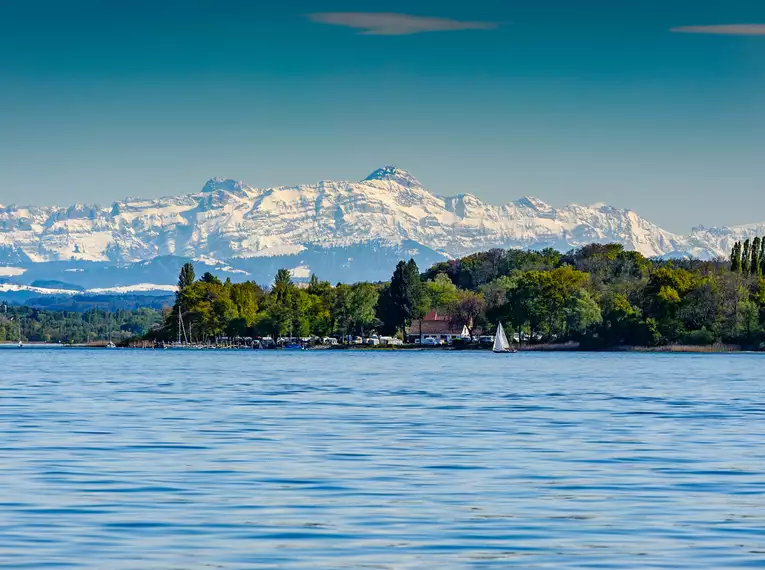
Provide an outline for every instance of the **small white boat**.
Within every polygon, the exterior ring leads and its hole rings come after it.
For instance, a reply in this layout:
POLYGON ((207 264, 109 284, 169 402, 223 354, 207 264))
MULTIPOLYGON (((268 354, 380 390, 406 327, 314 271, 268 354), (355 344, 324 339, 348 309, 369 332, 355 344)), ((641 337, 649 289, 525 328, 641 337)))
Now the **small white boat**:
POLYGON ((505 333, 502 326, 501 321, 498 325, 494 340, 493 351, 495 353, 503 353, 514 352, 511 348, 505 333))
POLYGON ((107 349, 111 349, 116 348, 116 346, 114 342, 113 344, 112 337, 111 311, 108 315, 109 340, 106 346, 107 349))

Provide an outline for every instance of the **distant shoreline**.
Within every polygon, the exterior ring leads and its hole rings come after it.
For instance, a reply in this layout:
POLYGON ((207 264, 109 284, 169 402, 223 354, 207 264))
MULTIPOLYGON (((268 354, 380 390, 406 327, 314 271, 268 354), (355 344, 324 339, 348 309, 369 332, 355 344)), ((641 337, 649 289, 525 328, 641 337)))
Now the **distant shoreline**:
MULTIPOLYGON (((546 344, 530 345, 519 348, 517 352, 558 352, 603 353, 625 352, 638 353, 719 354, 757 353, 762 351, 746 350, 739 346, 722 344, 708 345, 672 345, 653 347, 629 346, 620 346, 598 349, 582 348, 577 342, 561 344, 546 344)), ((360 345, 336 346, 318 345, 305 349, 309 351, 324 350, 335 352, 347 351, 358 352, 491 352, 491 347, 462 347, 458 348, 450 346, 423 347, 416 345, 392 346, 370 346, 360 345)), ((73 344, 67 344, 36 342, 25 342, 23 348, 77 348, 81 349, 98 348, 105 348, 107 343, 73 344)), ((145 346, 120 346, 121 349, 142 350, 162 350, 164 349, 145 346)), ((11 341, 0 341, 0 348, 16 348, 18 343, 11 341)), ((259 349, 246 349, 222 348, 212 348, 208 350, 243 351, 255 351, 259 349)), ((196 351, 205 349, 188 349, 196 351)))
MULTIPOLYGON (((569 352, 592 353, 632 352, 651 353, 749 353, 758 351, 744 350, 740 346, 719 344, 711 345, 670 345, 654 347, 626 346, 607 347, 601 349, 583 348, 576 342, 561 344, 543 344, 523 346, 518 348, 518 352, 569 352)), ((332 347, 332 350, 375 351, 431 351, 454 352, 490 352, 492 347, 470 347, 458 348, 446 346, 438 347, 423 347, 414 345, 414 346, 383 347, 373 346, 362 346, 332 347)))
MULTIPOLYGON (((23 347, 33 347, 40 348, 44 347, 55 348, 102 348, 106 347, 107 342, 99 343, 80 343, 74 344, 50 342, 30 341, 23 341, 23 347)), ((19 341, 0 341, 0 347, 17 347, 19 341)))

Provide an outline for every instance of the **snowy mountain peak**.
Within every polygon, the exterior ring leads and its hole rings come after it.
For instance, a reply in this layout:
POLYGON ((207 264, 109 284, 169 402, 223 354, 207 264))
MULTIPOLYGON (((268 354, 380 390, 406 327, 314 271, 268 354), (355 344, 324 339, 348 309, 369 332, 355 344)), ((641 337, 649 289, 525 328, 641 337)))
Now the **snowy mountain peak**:
POLYGON ((232 179, 226 179, 217 177, 209 180, 202 189, 202 193, 209 193, 221 190, 238 193, 246 186, 242 182, 238 182, 232 179))
POLYGON ((549 247, 564 251, 588 244, 618 242, 647 256, 686 255, 707 258, 727 255, 735 241, 765 234, 765 223, 727 228, 695 228, 689 236, 680 236, 664 230, 628 210, 599 205, 553 207, 540 199, 529 196, 502 206, 489 205, 470 193, 444 198, 425 189, 410 173, 390 165, 375 171, 362 182, 327 182, 290 187, 255 189, 235 180, 216 178, 206 182, 202 192, 151 199, 136 198, 114 202, 111 207, 73 206, 68 208, 7 206, 0 210, 0 266, 19 263, 66 262, 142 263, 166 256, 197 258, 206 256, 232 264, 269 257, 294 256, 309 249, 357 248, 377 244, 411 244, 444 257, 456 257, 495 247, 535 249, 549 247))
POLYGON ((377 180, 382 181, 393 181, 404 187, 422 187, 422 185, 412 174, 405 170, 396 167, 392 165, 389 165, 376 170, 363 181, 373 181, 377 180))
POLYGON ((516 201, 515 204, 517 207, 531 210, 542 213, 547 213, 552 211, 553 209, 550 205, 543 201, 537 198, 533 197, 527 196, 516 201))

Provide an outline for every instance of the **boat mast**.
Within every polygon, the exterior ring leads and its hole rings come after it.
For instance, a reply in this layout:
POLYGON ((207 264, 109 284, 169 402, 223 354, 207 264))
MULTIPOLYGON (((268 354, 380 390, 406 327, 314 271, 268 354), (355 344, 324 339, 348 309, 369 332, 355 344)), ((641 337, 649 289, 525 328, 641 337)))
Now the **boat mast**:
POLYGON ((178 311, 178 317, 179 321, 178 332, 178 344, 181 344, 181 333, 183 335, 184 344, 188 344, 188 341, 183 321, 181 312, 181 308, 179 304, 178 311))

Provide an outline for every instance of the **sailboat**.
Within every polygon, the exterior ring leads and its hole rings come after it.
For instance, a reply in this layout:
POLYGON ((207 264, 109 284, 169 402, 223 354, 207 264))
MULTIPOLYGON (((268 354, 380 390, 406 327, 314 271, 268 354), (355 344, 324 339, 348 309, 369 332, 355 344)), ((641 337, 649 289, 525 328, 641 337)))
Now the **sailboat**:
POLYGON ((495 353, 502 353, 513 352, 510 347, 510 345, 506 336, 503 328, 501 322, 498 325, 494 340, 493 351, 495 353))
POLYGON ((18 348, 23 348, 22 334, 21 329, 21 320, 20 316, 17 316, 18 336, 18 348))
POLYGON ((187 349, 191 348, 191 346, 185 329, 185 325, 183 320, 181 308, 179 304, 178 311, 178 329, 177 333, 178 335, 177 344, 172 348, 187 349))
POLYGON ((290 337, 288 342, 284 344, 282 348, 285 350, 304 350, 302 344, 294 342, 292 335, 292 322, 290 322, 290 337))
POLYGON ((109 340, 106 346, 106 348, 113 349, 111 348, 116 348, 115 342, 114 344, 112 340, 111 318, 111 313, 108 314, 109 332, 109 340))

